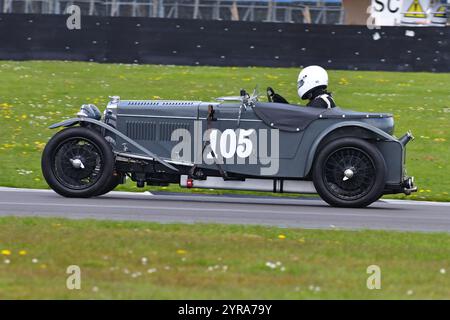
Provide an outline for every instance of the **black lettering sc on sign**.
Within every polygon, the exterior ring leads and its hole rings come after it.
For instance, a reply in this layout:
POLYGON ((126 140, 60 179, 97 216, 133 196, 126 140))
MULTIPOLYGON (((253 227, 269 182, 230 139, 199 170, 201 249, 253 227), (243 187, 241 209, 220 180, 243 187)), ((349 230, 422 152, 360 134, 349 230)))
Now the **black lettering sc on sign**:
POLYGON ((400 8, 400 0, 383 0, 385 1, 379 0, 375 0, 375 4, 374 9, 376 12, 383 12, 386 8, 389 12, 393 13, 397 13, 400 8), (398 5, 393 4, 394 2, 398 5))

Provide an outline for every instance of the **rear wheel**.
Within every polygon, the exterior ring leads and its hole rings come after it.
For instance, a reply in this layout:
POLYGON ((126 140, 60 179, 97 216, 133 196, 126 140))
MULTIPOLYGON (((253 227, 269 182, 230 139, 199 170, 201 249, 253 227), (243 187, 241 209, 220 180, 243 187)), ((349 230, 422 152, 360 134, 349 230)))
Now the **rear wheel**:
POLYGON ((333 206, 342 207, 365 207, 377 200, 382 196, 384 189, 386 177, 386 167, 383 156, 375 146, 364 140, 353 138, 342 138, 330 142, 321 149, 316 158, 313 168, 313 181, 317 191, 322 198, 328 203, 333 206))
POLYGON ((66 197, 89 197, 94 196, 103 191, 105 187, 111 185, 114 178, 114 156, 110 146, 101 135, 94 131, 83 127, 74 127, 60 131, 51 138, 44 149, 41 162, 43 175, 50 187, 56 192, 66 197))

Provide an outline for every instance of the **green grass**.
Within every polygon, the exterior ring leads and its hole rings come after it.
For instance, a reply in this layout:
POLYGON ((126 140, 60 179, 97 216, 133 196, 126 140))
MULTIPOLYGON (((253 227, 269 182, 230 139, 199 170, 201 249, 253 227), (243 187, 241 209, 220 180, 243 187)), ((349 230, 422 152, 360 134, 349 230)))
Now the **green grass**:
POLYGON ((417 298, 450 299, 450 262, 448 258, 450 234, 407 233, 375 231, 331 231, 286 229, 253 226, 217 225, 169 225, 149 223, 116 222, 31 218, 0 218, 0 251, 11 255, 0 254, 0 299, 23 298, 49 299, 107 298, 209 299, 329 299, 333 298, 380 299, 417 298), (81 269, 81 290, 67 290, 66 285, 66 270, 69 265, 78 265, 81 269), (369 265, 378 265, 381 269, 381 290, 368 290, 366 286, 367 276, 366 270, 369 265), (281 265, 273 269, 267 266, 267 262, 276 263, 281 265), (146 258, 148 262, 144 265, 141 258, 146 258))
MULTIPOLYGON (((236 95, 241 87, 251 90, 257 83, 262 90, 269 85, 273 87, 293 103, 299 102, 296 93, 296 82, 298 70, 294 68, 237 68, 104 64, 73 62, 15 62, 1 61, 0 66, 0 186, 42 188, 46 187, 40 172, 40 154, 45 143, 54 132, 45 128, 50 124, 74 115, 82 103, 93 103, 103 109, 110 95, 119 95, 125 99, 199 99, 208 101, 223 95, 236 95)), ((330 71, 330 87, 339 106, 362 111, 379 111, 395 113, 396 133, 398 137, 411 128, 417 139, 408 146, 408 173, 415 176, 421 190, 410 199, 450 201, 450 180, 445 177, 450 171, 449 151, 450 147, 450 74, 374 72, 330 71)), ((173 191, 180 190, 176 185, 167 189, 173 191)), ((121 189, 133 190, 133 186, 127 185, 121 189)))

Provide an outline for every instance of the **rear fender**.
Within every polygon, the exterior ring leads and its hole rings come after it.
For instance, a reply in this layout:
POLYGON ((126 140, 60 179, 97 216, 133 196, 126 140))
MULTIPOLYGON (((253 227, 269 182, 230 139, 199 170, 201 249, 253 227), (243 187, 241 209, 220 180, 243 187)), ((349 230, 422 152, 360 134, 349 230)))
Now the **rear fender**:
POLYGON ((154 160, 158 162, 174 172, 178 172, 178 169, 173 166, 150 151, 128 137, 121 132, 114 128, 100 121, 94 119, 88 118, 71 118, 58 123, 52 124, 54 125, 49 126, 49 129, 53 129, 61 127, 69 127, 78 124, 89 123, 100 127, 116 135, 131 145, 132 145, 141 151, 154 160))
MULTIPOLYGON (((329 127, 320 134, 315 140, 310 147, 305 168, 304 175, 306 176, 310 173, 312 166, 316 153, 319 149, 320 145, 328 140, 328 138, 332 137, 335 132, 337 135, 337 137, 342 137, 339 135, 339 131, 345 131, 341 129, 360 129, 360 131, 365 133, 364 136, 357 135, 357 137, 366 138, 370 138, 376 141, 386 141, 401 143, 396 139, 382 130, 373 126, 363 123, 355 121, 349 121, 345 122, 337 123, 329 127)), ((349 136, 355 136, 355 132, 353 135, 346 135, 349 136)), ((345 134, 341 135, 345 137, 345 134)))

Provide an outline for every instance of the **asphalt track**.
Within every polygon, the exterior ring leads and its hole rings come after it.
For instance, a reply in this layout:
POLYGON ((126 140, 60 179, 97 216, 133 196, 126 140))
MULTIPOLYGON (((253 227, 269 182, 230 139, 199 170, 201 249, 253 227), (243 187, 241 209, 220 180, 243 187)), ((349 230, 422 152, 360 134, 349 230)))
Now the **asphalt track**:
POLYGON ((367 208, 359 209, 332 208, 322 201, 317 199, 239 196, 235 195, 219 196, 184 194, 164 194, 113 192, 101 197, 86 199, 76 199, 64 198, 49 190, 0 188, 0 216, 26 216, 59 217, 74 219, 89 219, 147 221, 166 223, 207 223, 250 224, 321 229, 374 229, 408 231, 443 232, 450 232, 450 203, 443 203, 389 200, 378 201, 367 208))

